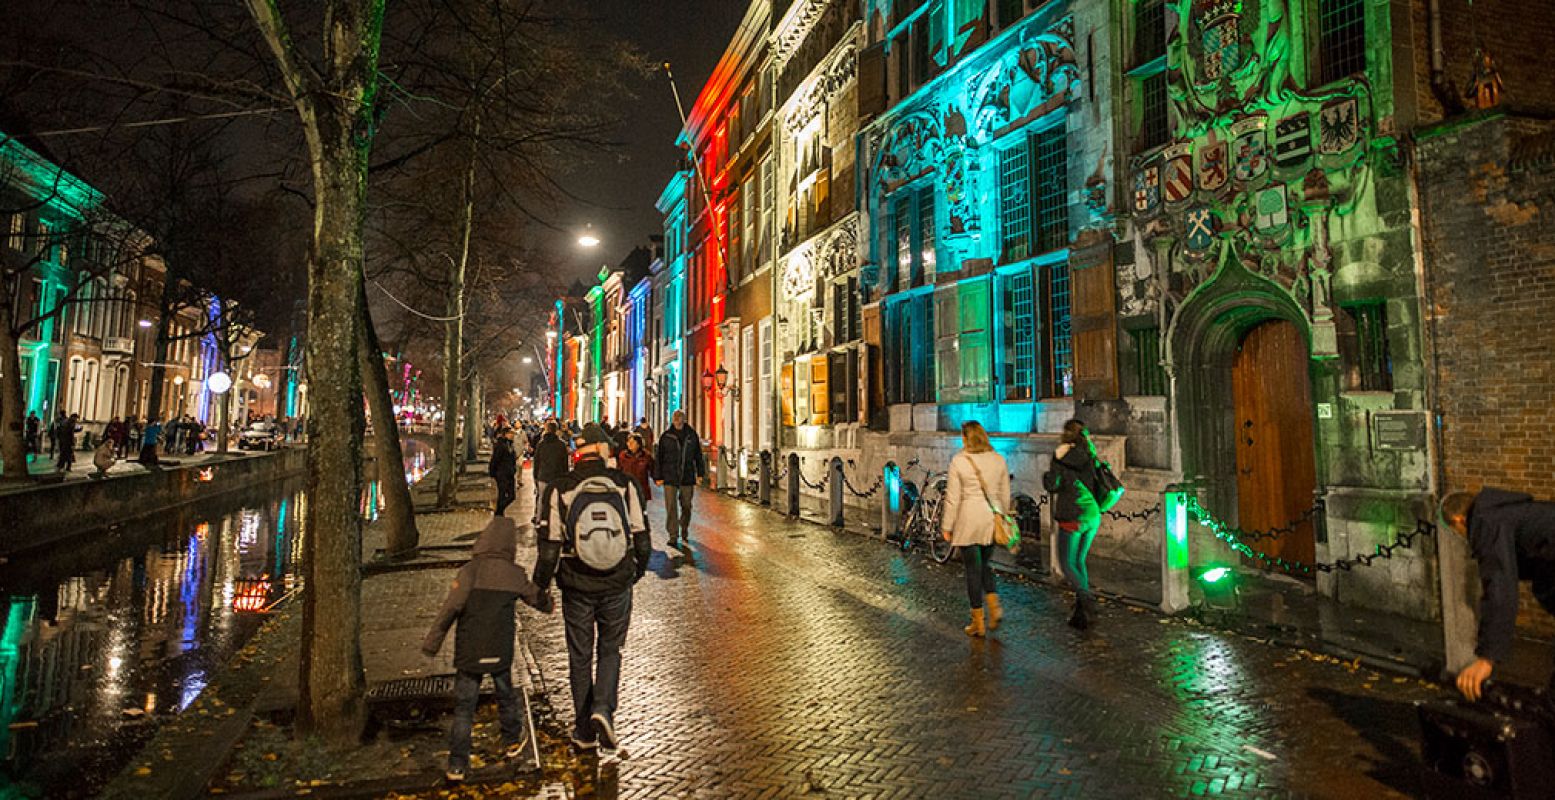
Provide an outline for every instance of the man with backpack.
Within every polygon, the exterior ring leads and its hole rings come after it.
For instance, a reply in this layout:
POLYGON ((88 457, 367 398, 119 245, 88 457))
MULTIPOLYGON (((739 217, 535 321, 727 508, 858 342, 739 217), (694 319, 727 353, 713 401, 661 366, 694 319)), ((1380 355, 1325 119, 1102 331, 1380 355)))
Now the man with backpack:
POLYGON ((577 446, 579 458, 572 471, 555 479, 547 487, 536 516, 538 559, 534 572, 536 584, 546 593, 553 577, 561 589, 574 717, 572 741, 579 749, 619 748, 614 723, 621 667, 621 650, 630 623, 633 585, 645 574, 651 551, 651 539, 640 493, 634 481, 625 473, 606 464, 612 442, 608 433, 595 422, 582 428, 577 446))
POLYGON ((708 474, 699 436, 687 422, 685 412, 677 409, 672 416, 672 424, 659 439, 655 456, 660 485, 665 487, 666 525, 670 547, 677 547, 682 539, 689 545, 689 529, 693 497, 697 482, 708 474))

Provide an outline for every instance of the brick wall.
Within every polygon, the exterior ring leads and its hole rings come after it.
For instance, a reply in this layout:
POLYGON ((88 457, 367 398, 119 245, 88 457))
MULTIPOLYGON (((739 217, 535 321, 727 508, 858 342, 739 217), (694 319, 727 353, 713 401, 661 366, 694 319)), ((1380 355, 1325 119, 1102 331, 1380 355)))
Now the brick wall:
MULTIPOLYGON (((1555 63, 1555 5, 1549 0, 1440 0, 1445 82, 1455 96, 1462 97, 1472 80, 1476 53, 1481 47, 1491 55, 1503 82, 1505 107, 1522 114, 1555 115, 1555 80, 1550 79, 1555 63)), ((1430 86, 1429 0, 1412 0, 1411 29, 1416 80, 1415 95, 1422 120, 1435 121, 1445 115, 1430 86)))
MULTIPOLYGON (((1422 210, 1431 307, 1426 334, 1434 329, 1439 401, 1443 422, 1442 448, 1443 492, 1495 486, 1529 492, 1542 499, 1555 499, 1555 422, 1551 401, 1555 378, 1555 126, 1495 117, 1459 126, 1420 141, 1422 210)), ((1520 623, 1527 630, 1547 638, 1555 635, 1555 620, 1542 613, 1525 591, 1520 623)))

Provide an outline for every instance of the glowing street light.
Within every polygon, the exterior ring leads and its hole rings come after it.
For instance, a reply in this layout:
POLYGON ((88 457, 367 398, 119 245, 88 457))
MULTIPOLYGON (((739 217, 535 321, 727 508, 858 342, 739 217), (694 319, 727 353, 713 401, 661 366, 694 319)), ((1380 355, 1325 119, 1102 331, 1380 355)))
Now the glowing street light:
POLYGON ((589 248, 597 247, 601 242, 598 237, 588 234, 583 234, 577 241, 578 245, 582 247, 589 248))
POLYGON ((522 364, 528 365, 533 364, 533 358, 530 356, 526 356, 522 357, 522 364))
POLYGON ((140 328, 144 329, 148 329, 153 327, 153 323, 147 319, 140 319, 137 324, 140 328))

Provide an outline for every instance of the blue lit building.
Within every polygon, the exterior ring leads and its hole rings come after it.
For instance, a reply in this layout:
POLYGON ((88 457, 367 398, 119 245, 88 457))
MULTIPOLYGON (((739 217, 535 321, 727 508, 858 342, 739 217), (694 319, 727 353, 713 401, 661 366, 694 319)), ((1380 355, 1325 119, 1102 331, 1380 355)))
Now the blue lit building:
POLYGON ((656 432, 664 430, 672 413, 685 406, 685 301, 688 243, 688 194, 692 173, 682 169, 671 177, 655 205, 664 218, 662 254, 651 267, 651 322, 646 342, 650 364, 645 385, 649 413, 645 414, 656 432))

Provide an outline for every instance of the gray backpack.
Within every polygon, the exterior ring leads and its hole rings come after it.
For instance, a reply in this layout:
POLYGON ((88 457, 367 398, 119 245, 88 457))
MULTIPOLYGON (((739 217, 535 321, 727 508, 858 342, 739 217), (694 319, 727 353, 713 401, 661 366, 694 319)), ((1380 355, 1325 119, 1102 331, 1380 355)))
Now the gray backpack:
POLYGON ((590 569, 607 573, 616 569, 629 556, 629 543, 625 491, 616 481, 604 476, 594 476, 585 479, 576 486, 566 508, 566 533, 564 537, 564 555, 575 557, 590 569))

